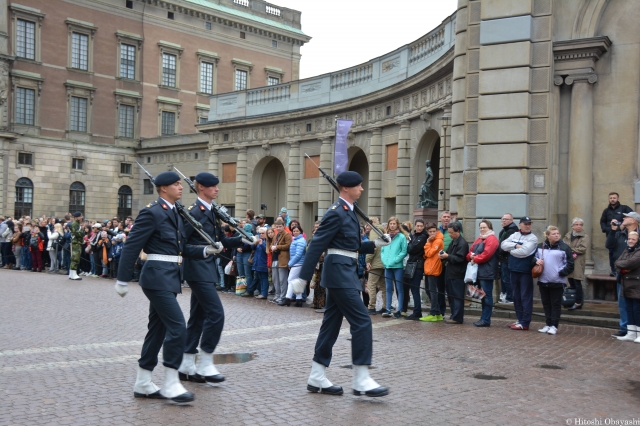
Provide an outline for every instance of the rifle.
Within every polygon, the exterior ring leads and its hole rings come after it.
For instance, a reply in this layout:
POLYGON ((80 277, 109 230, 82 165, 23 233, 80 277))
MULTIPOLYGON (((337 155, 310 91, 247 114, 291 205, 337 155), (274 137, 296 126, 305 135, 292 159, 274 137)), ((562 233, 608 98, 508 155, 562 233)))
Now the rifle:
MULTIPOLYGON (((389 242, 388 237, 381 232, 373 223, 369 217, 359 208, 356 201, 354 201, 354 211, 362 220, 370 225, 373 231, 381 237, 385 242, 389 242)), ((321 168, 317 165, 309 155, 305 153, 305 156, 310 159, 312 163, 316 166, 322 175, 338 193, 341 193, 335 180, 330 176, 321 168)))
MULTIPOLYGON (((242 235, 248 240, 252 240, 254 238, 246 232, 243 228, 239 227, 237 221, 231 217, 225 212, 212 200, 211 203, 213 210, 214 208, 215 213, 223 222, 227 223, 233 227, 242 235)), ((181 172, 174 166, 173 168, 178 172, 193 191, 197 194, 195 186, 192 180, 186 176, 181 172)))
MULTIPOLYGON (((217 248, 217 245, 214 239, 202 230, 202 224, 197 221, 185 208, 183 204, 179 200, 175 200, 175 207, 177 208, 180 215, 204 238, 207 243, 217 248)), ((140 163, 136 161, 138 165, 144 172, 149 178, 152 184, 155 184, 155 179, 140 163)))

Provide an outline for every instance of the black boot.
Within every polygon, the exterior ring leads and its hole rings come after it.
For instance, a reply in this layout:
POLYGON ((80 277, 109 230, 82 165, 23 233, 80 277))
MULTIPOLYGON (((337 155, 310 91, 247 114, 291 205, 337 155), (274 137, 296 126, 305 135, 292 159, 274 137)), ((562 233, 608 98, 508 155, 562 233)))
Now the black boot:
POLYGON ((285 297, 282 301, 277 304, 280 306, 290 306, 291 302, 291 299, 285 297))

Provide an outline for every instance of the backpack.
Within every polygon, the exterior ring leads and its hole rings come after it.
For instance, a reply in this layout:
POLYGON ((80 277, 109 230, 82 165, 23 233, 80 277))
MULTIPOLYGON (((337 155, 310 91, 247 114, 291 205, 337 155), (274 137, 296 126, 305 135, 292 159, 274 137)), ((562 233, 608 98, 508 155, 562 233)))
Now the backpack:
POLYGON ((57 250, 60 251, 64 248, 63 247, 65 239, 63 235, 60 235, 54 243, 57 250))
POLYGON ((35 235, 31 235, 29 245, 30 247, 35 248, 37 249, 39 246, 39 238, 37 234, 35 235))

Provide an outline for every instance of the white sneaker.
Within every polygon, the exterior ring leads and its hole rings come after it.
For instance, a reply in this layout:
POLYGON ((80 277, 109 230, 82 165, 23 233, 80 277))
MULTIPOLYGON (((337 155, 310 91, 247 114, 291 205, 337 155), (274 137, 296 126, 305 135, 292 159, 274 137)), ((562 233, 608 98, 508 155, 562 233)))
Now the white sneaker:
POLYGON ((506 294, 507 293, 500 293, 499 300, 500 303, 504 303, 505 302, 506 294))
POLYGON ((555 326, 551 326, 547 332, 547 334, 551 335, 555 335, 557 332, 557 328, 555 326))
POLYGON ((542 327, 544 328, 537 330, 541 333, 545 333, 549 332, 550 328, 549 326, 544 326, 546 327, 542 327))

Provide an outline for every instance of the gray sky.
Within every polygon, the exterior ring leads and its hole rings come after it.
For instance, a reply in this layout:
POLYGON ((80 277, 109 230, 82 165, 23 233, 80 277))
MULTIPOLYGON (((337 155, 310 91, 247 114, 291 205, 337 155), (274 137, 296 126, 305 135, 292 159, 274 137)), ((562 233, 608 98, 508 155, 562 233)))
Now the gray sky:
POLYGON ((310 42, 301 48, 301 78, 306 78, 354 66, 396 49, 417 39, 437 26, 456 9, 457 0, 395 0, 389 1, 369 0, 272 0, 273 4, 302 11, 302 30, 313 38, 310 42))

